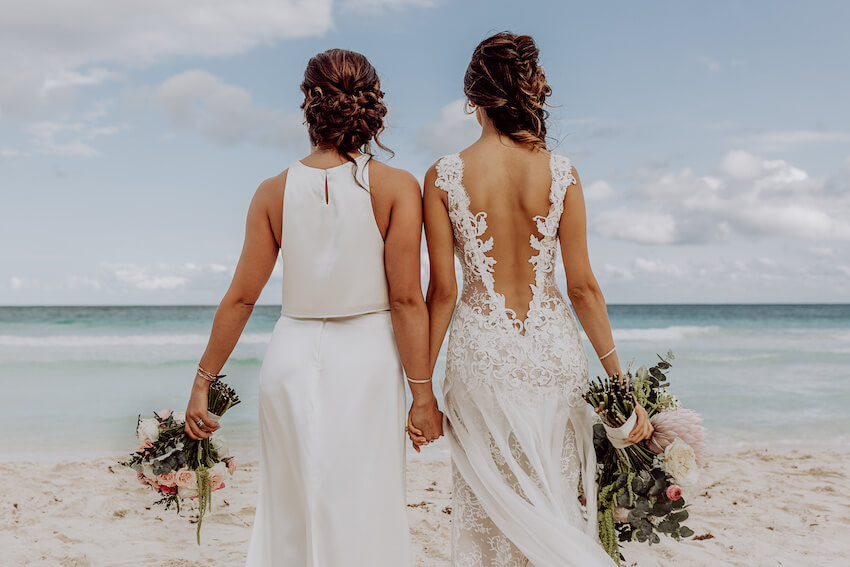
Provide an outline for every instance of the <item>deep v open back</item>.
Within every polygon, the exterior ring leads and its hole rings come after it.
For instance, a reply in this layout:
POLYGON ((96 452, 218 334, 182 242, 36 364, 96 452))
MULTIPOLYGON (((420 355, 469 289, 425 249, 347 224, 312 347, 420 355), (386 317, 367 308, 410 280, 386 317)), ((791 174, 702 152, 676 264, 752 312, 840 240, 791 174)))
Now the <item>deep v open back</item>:
POLYGON ((575 181, 569 159, 553 154, 548 161, 551 180, 548 211, 531 219, 536 230, 527 236, 530 247, 528 279, 530 298, 526 314, 507 307, 520 305, 516 297, 507 298, 497 287, 499 264, 494 252, 499 244, 509 245, 500 251, 521 250, 518 243, 496 243, 494 236, 511 233, 503 226, 488 227, 488 210, 472 212, 470 195, 464 186, 464 162, 458 154, 443 157, 437 164, 436 186, 447 192, 448 210, 454 233, 455 251, 463 270, 464 287, 452 321, 446 360, 446 374, 443 387, 453 467, 453 566, 607 567, 613 564, 596 539, 595 453, 592 446, 592 413, 581 397, 588 384, 588 364, 576 321, 555 282, 558 235, 566 192, 575 181), (580 488, 587 497, 588 507, 584 511, 578 500, 580 488))

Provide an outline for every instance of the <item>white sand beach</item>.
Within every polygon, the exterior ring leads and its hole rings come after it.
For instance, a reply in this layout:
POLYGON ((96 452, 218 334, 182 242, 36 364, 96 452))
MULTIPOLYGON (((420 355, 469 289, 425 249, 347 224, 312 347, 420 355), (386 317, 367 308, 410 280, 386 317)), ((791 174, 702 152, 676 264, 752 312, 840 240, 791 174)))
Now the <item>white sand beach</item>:
MULTIPOLYGON (((239 566, 244 560, 255 506, 258 463, 242 463, 226 489, 214 494, 214 510, 205 517, 201 547, 195 544, 194 508, 185 506, 180 513, 152 506, 155 494, 137 483, 134 472, 115 463, 118 457, 82 462, 43 463, 9 462, 0 465, 0 565, 11 566, 111 567, 116 566, 208 567, 239 566)), ((713 455, 703 473, 700 496, 691 500, 692 519, 687 522, 699 539, 679 543, 664 539, 660 545, 628 544, 624 550, 629 567, 767 566, 798 567, 847 566, 850 562, 850 509, 850 453, 796 450, 786 453, 775 450, 752 450, 743 452, 713 455)), ((449 460, 442 456, 436 459, 411 458, 408 462, 408 508, 417 567, 434 567, 450 565, 451 493, 449 460)), ((368 521, 370 510, 363 510, 363 521, 368 521)))

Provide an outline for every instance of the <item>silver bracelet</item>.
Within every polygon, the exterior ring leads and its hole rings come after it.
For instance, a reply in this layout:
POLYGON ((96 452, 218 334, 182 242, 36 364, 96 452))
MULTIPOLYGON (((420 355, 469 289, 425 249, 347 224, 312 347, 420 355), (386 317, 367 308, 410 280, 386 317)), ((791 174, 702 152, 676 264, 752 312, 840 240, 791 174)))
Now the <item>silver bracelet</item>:
POLYGON ((612 349, 605 354, 599 357, 600 362, 601 361, 612 354, 616 351, 616 347, 615 345, 612 349))
POLYGON ((432 378, 430 377, 426 379, 422 380, 415 380, 408 377, 408 379, 407 377, 408 382, 416 384, 423 384, 428 383, 432 381, 432 378))

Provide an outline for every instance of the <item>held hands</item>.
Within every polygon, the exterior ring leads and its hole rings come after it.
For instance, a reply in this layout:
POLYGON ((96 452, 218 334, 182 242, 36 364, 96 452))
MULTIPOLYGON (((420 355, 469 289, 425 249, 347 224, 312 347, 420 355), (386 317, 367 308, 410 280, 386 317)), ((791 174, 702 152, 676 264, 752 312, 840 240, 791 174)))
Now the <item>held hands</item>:
POLYGON ((634 410, 637 417, 637 422, 627 438, 628 441, 635 444, 650 438, 654 432, 654 428, 650 422, 646 411, 641 405, 636 405, 634 410))
POLYGON ((209 390, 208 386, 204 387, 199 387, 197 383, 193 386, 192 391, 185 414, 185 422, 184 431, 192 440, 205 439, 210 437, 213 432, 219 428, 219 424, 211 421, 208 417, 208 402, 209 390))
POLYGON ((412 443, 414 449, 419 453, 421 445, 426 445, 443 435, 442 422, 443 424, 443 414, 438 408, 436 399, 433 399, 428 402, 423 404, 417 404, 415 400, 409 412, 407 431, 412 443))

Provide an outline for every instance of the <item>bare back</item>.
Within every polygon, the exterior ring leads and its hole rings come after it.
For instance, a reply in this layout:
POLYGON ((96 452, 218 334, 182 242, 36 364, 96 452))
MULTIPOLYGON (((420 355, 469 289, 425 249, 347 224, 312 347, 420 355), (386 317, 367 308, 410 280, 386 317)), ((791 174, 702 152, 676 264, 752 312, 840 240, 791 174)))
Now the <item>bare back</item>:
POLYGON ((552 178, 550 172, 550 154, 538 151, 524 151, 509 147, 496 149, 476 144, 460 154, 463 164, 463 185, 470 200, 470 212, 480 218, 480 213, 486 213, 486 230, 480 236, 485 243, 492 237, 492 248, 487 254, 499 268, 493 270, 495 290, 505 296, 505 307, 513 311, 519 319, 525 319, 532 296, 532 286, 536 280, 535 271, 530 259, 538 253, 531 245, 531 237, 542 238, 535 219, 549 215, 552 178))

